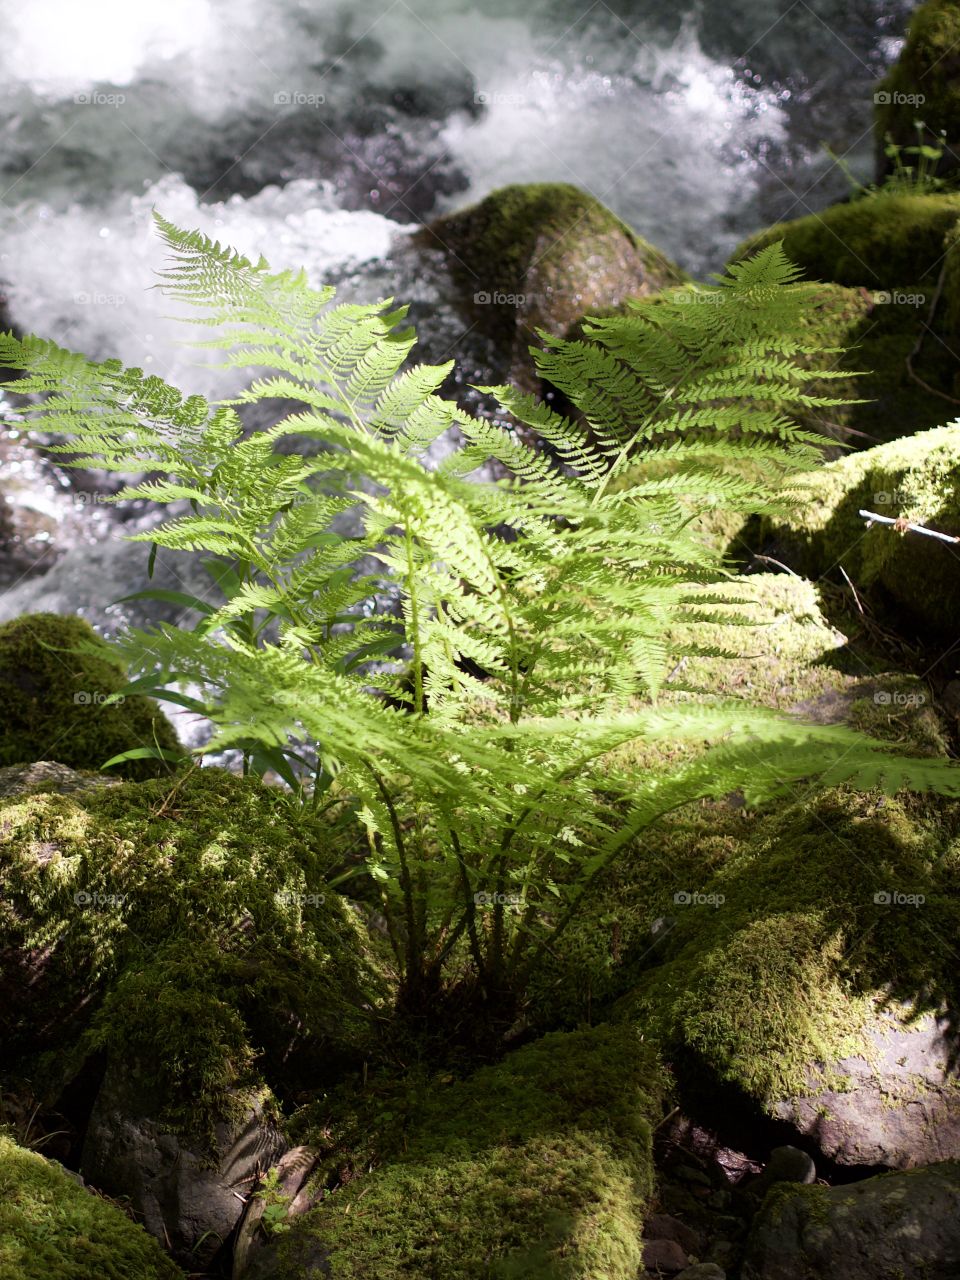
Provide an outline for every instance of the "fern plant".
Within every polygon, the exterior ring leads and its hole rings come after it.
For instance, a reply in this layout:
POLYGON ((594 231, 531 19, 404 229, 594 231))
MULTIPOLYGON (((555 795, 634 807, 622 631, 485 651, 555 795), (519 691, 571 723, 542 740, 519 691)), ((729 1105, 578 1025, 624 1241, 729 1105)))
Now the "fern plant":
POLYGON ((206 553, 217 598, 176 597, 201 618, 192 630, 162 625, 121 639, 135 689, 177 701, 209 716, 217 731, 207 750, 238 747, 252 769, 276 769, 307 803, 351 797, 361 820, 396 959, 400 1005, 407 1013, 436 1015, 442 993, 467 992, 504 1025, 512 1019, 530 974, 605 868, 662 814, 698 798, 742 790, 751 803, 769 798, 799 781, 960 793, 960 772, 944 760, 907 760, 841 727, 807 726, 751 706, 696 697, 657 701, 666 670, 681 656, 666 638, 697 623, 698 653, 712 653, 710 626, 740 617, 723 589, 730 570, 696 533, 706 511, 782 514, 804 498, 794 479, 818 461, 820 439, 792 422, 792 409, 836 403, 806 390, 816 378, 801 321, 809 293, 777 245, 764 250, 709 288, 682 287, 617 317, 590 322, 581 341, 548 338, 536 362, 578 411, 570 418, 508 387, 483 388, 499 397, 503 420, 474 417, 436 394, 452 366, 408 365, 414 341, 402 307, 336 303, 333 293, 157 219, 172 256, 162 284, 171 297, 200 308, 226 369, 262 371, 239 396, 213 405, 115 361, 93 362, 36 338, 3 337, 0 359, 25 374, 17 390, 40 396, 27 411, 68 463, 137 475, 117 496, 170 505, 170 518, 140 539, 166 549, 206 553), (615 749, 637 738, 689 746, 680 762, 640 777, 613 765, 615 749), (239 410, 272 402, 280 420, 268 430, 245 433, 239 410), (434 468, 423 463, 430 444, 453 428, 461 443, 434 468), (484 478, 492 459, 502 479, 484 478))

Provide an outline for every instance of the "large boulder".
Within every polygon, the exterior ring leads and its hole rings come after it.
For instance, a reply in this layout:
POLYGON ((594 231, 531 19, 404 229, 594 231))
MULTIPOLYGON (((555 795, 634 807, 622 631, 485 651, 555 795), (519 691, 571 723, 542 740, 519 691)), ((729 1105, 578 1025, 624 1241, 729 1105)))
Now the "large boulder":
MULTIPOLYGON (((785 573, 761 573, 724 584, 724 595, 736 603, 725 610, 731 621, 698 631, 700 642, 718 650, 717 656, 689 656, 678 667, 660 697, 687 699, 696 691, 708 697, 738 698, 822 724, 843 724, 895 742, 910 754, 944 754, 947 734, 928 687, 917 678, 895 674, 863 675, 877 662, 871 651, 826 618, 819 588, 805 579, 785 573)), ((566 930, 561 945, 551 950, 533 979, 534 1017, 544 1026, 570 1026, 596 1018, 662 959, 679 912, 674 896, 699 892, 710 878, 756 836, 760 818, 735 801, 705 802, 669 815, 644 834, 601 878, 566 930)), ((677 762, 682 748, 653 746, 640 740, 620 748, 614 758, 618 766, 640 773, 677 762)), ((690 629, 678 627, 668 638, 690 644, 690 629)))
POLYGON ((203 1267, 210 1263, 231 1235, 244 1212, 246 1202, 263 1169, 269 1167, 283 1152, 286 1144, 271 1112, 276 1106, 268 1096, 244 1097, 237 1108, 214 1125, 215 1160, 199 1144, 190 1144, 150 1115, 164 1104, 147 1072, 112 1064, 90 1116, 79 1169, 88 1182, 106 1193, 125 1196, 148 1232, 165 1243, 171 1254, 186 1266, 203 1267))
MULTIPOLYGON (((690 1110, 734 1138, 739 1123, 782 1134, 789 1125, 795 1144, 843 1165, 909 1167, 933 1158, 960 1156, 960 1093, 956 1069, 960 999, 953 944, 960 925, 960 814, 955 806, 829 791, 814 800, 803 799, 757 820, 737 843, 716 841, 697 878, 690 878, 673 896, 668 933, 653 964, 616 1008, 661 1043, 677 1074, 682 1097, 690 1110)), ((666 873, 669 857, 657 857, 657 833, 649 832, 642 852, 666 873)))
POLYGON ((635 1280, 642 1262, 642 1223, 652 1189, 652 1131, 660 1115, 663 1080, 653 1051, 633 1027, 600 1027, 590 1030, 550 1035, 457 1083, 437 1081, 404 1126, 394 1118, 393 1150, 373 1172, 362 1172, 301 1217, 256 1254, 248 1274, 252 1280, 280 1280, 292 1275, 332 1275, 341 1280, 478 1280, 492 1276, 570 1280, 577 1276, 603 1276, 611 1280, 635 1280))
POLYGON ((951 1277, 960 1274, 960 1162, 951 1161, 907 1172, 891 1173, 849 1185, 832 1187, 783 1185, 771 1191, 749 1237, 742 1274, 743 1280, 894 1280, 951 1277))
POLYGON ((685 273, 592 196, 572 185, 557 183, 516 184, 493 192, 477 204, 437 219, 415 235, 413 244, 423 252, 439 254, 461 290, 460 307, 466 326, 478 330, 493 348, 493 377, 514 381, 526 392, 540 389, 528 347, 539 344, 536 329, 563 336, 584 313, 617 306, 630 296, 644 296, 686 280, 685 273))
POLYGON ((89 1276, 120 1280, 182 1280, 183 1273, 163 1252, 155 1240, 115 1205, 83 1188, 61 1166, 19 1146, 0 1132, 0 1274, 6 1280, 86 1280, 89 1276))
POLYGON ((926 290, 932 303, 934 288, 944 260, 945 239, 960 217, 960 194, 903 194, 869 196, 829 207, 822 212, 775 224, 749 239, 734 252, 736 261, 780 240, 788 257, 803 270, 807 279, 881 291, 897 291, 906 295, 926 290))
MULTIPOLYGON (((82 618, 34 613, 0 625, 0 767, 49 759, 80 769, 97 769, 112 757, 130 749, 155 746, 178 752, 178 741, 171 726, 154 701, 141 695, 131 695, 116 703, 106 703, 108 696, 122 691, 127 676, 107 646, 82 618)), ((129 777, 156 776, 158 761, 140 759, 118 766, 129 777)))
POLYGON ((954 639, 960 608, 960 581, 957 546, 914 532, 898 532, 890 525, 876 524, 868 528, 861 509, 889 518, 902 518, 960 537, 960 424, 953 424, 852 454, 818 469, 805 479, 809 498, 786 523, 754 525, 745 541, 765 549, 809 577, 827 576, 849 583, 892 619, 898 631, 927 640, 954 639))
MULTIPOLYGON (((875 114, 878 150, 878 169, 881 177, 890 170, 890 158, 883 153, 887 136, 900 147, 915 145, 917 140, 915 121, 922 120, 927 130, 926 140, 942 134, 947 141, 939 167, 941 174, 957 169, 956 145, 960 137, 960 4, 955 0, 928 0, 912 14, 906 41, 898 59, 875 94, 875 114)), ((905 155, 904 163, 917 163, 905 155)))
POLYGON ((281 791, 210 768, 166 779, 57 794, 37 791, 0 800, 0 1038, 4 1044, 3 1079, 29 1079, 39 1099, 50 1106, 82 1075, 85 1093, 95 1092, 97 1077, 138 1061, 151 1082, 149 1107, 130 1106, 134 1122, 145 1115, 191 1150, 216 1154, 219 1123, 236 1120, 265 1088, 290 1100, 324 1084, 369 1055, 377 1006, 386 995, 360 916, 326 885, 325 876, 340 856, 323 822, 293 815, 281 791))

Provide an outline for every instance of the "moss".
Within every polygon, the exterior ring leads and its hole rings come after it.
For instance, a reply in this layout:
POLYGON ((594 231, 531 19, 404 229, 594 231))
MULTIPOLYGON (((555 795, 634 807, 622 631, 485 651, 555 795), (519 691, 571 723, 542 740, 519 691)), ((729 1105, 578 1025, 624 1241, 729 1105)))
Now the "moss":
POLYGON ((749 239, 736 250, 732 260, 737 260, 781 239, 787 256, 802 269, 808 279, 882 291, 903 290, 908 283, 933 288, 943 261, 945 238, 960 217, 960 193, 929 195, 883 195, 855 200, 791 221, 778 223, 749 239))
POLYGON ((931 315, 936 290, 929 284, 904 284, 886 293, 826 284, 813 295, 806 321, 810 341, 822 349, 841 348, 845 350, 817 358, 816 367, 848 375, 815 381, 807 387, 811 394, 845 398, 855 403, 797 412, 798 421, 852 448, 882 442, 938 425, 952 412, 946 397, 957 391, 953 361, 943 358, 960 326, 949 318, 946 293, 931 315))
POLYGON ((879 146, 888 133, 900 145, 912 145, 915 141, 914 122, 920 117, 931 131, 945 133, 948 143, 955 145, 960 139, 960 8, 955 0, 929 0, 912 14, 907 39, 898 59, 881 85, 876 97, 875 118, 879 146))
MULTIPOLYGON (((0 626, 0 766, 50 759, 80 769, 96 769, 113 756, 132 748, 157 746, 178 751, 176 734, 153 700, 139 695, 129 696, 120 704, 103 705, 107 696, 122 690, 127 678, 109 650, 83 619, 49 614, 26 615, 0 626)), ((161 767, 154 761, 140 760, 119 767, 129 777, 155 776, 161 767)))
POLYGON ((257 1275, 296 1276, 313 1260, 328 1256, 330 1271, 341 1280, 394 1280, 440 1276, 448 1280, 508 1279, 567 1280, 589 1275, 608 1280, 633 1280, 640 1268, 642 1218, 652 1190, 652 1127, 659 1115, 663 1080, 653 1052, 632 1027, 604 1027, 589 1031, 552 1034, 456 1084, 437 1083, 404 1133, 404 1147, 383 1166, 352 1181, 290 1227, 271 1252, 270 1267, 257 1275))
POLYGON ((615 306, 628 296, 679 283, 687 278, 682 270, 632 230, 598 200, 573 185, 558 183, 515 184, 495 191, 471 207, 442 217, 418 234, 424 246, 442 249, 465 297, 465 314, 512 363, 512 371, 532 376, 527 351, 539 328, 561 335, 587 310, 615 306))
POLYGON ((824 466, 808 478, 810 499, 787 523, 762 526, 744 535, 750 542, 773 544, 774 554, 809 576, 839 575, 840 565, 859 592, 866 594, 880 610, 895 614, 902 629, 953 637, 960 608, 960 577, 957 573, 956 548, 918 534, 899 534, 887 525, 867 528, 860 509, 892 517, 902 517, 957 536, 960 532, 960 425, 931 430, 854 454, 824 466))
POLYGON ((92 1275, 108 1280, 175 1280, 184 1274, 166 1257, 155 1240, 111 1203, 78 1186, 55 1164, 17 1146, 0 1133, 0 1274, 7 1280, 88 1280, 92 1275))
POLYGON ((261 1081, 286 1098, 360 1057, 366 1047, 370 1027, 362 1005, 375 1005, 382 991, 356 916, 323 881, 336 856, 324 827, 294 820, 281 793, 216 770, 197 770, 181 777, 67 795, 34 795, 0 801, 0 949, 15 957, 0 995, 7 1070, 29 1080, 51 1101, 95 1051, 148 1063, 163 1120, 194 1139, 210 1135, 214 1122, 261 1081))
POLYGON ((918 797, 895 800, 833 791, 764 817, 737 850, 695 888, 720 904, 679 909, 668 958, 645 976, 618 1008, 618 1015, 634 1019, 665 1046, 692 1096, 708 1097, 719 1086, 728 1086, 767 1109, 805 1087, 812 1065, 834 1063, 853 1052, 870 1057, 864 1030, 879 993, 916 1009, 954 1006, 960 993, 950 951, 931 952, 928 936, 916 928, 915 908, 893 908, 874 897, 891 891, 925 895, 925 918, 936 918, 937 935, 950 938, 960 926, 960 863, 956 841, 957 807, 929 807, 918 797))
MULTIPOLYGON (((887 673, 864 644, 852 645, 825 617, 816 585, 788 574, 757 574, 725 584, 725 592, 744 601, 736 611, 747 625, 723 625, 699 630, 698 639, 736 656, 691 657, 660 697, 684 699, 699 695, 675 692, 680 684, 708 695, 742 699, 821 723, 846 723, 912 754, 948 755, 948 743, 927 686, 916 677, 887 673)), ((532 980, 530 1016, 541 1026, 569 1026, 604 1018, 613 1003, 662 958, 669 939, 656 923, 679 915, 674 895, 703 891, 730 859, 736 860, 769 816, 758 815, 733 802, 701 802, 669 816, 644 833, 605 874, 532 980)), ((676 765, 696 750, 639 741, 622 746, 610 759, 618 768, 639 774, 676 765)), ((671 639, 689 641, 691 636, 678 629, 671 639)))

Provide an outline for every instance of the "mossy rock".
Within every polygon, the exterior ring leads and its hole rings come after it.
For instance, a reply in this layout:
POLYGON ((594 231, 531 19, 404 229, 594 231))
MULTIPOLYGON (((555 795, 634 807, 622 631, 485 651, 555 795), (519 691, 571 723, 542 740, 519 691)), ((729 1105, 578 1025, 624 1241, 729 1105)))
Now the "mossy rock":
POLYGON ((319 1085, 370 1052, 370 1015, 383 998, 383 983, 358 916, 324 881, 338 854, 324 825, 293 816, 281 791, 212 768, 175 777, 66 794, 36 793, 0 800, 0 951, 5 958, 0 996, 0 1031, 5 1048, 4 1072, 29 1081, 37 1096, 50 1103, 96 1057, 149 1064, 157 1101, 156 1118, 197 1145, 211 1134, 218 1119, 231 1114, 264 1083, 283 1099, 319 1085))
MULTIPOLYGON (((826 618, 817 586, 792 574, 753 574, 723 585, 724 594, 738 603, 726 611, 743 621, 699 630, 699 638, 727 655, 690 657, 661 694, 661 699, 685 701, 701 695, 743 700, 820 724, 844 724, 894 744, 907 755, 948 755, 948 737, 927 685, 917 677, 888 671, 866 645, 853 643, 826 618)), ((542 1026, 569 1026, 606 1017, 612 1003, 662 959, 677 908, 676 896, 696 892, 751 840, 764 815, 748 811, 734 798, 728 802, 704 801, 665 817, 635 840, 602 878, 532 979, 531 1016, 542 1026)), ((677 764, 684 753, 680 747, 653 747, 641 740, 622 747, 611 757, 618 767, 641 773, 677 764)), ((678 627, 670 639, 689 641, 691 636, 678 627)))
POLYGON ((887 134, 900 146, 916 145, 915 121, 921 119, 932 134, 944 132, 948 146, 941 161, 941 172, 956 170, 955 148, 960 139, 960 4, 955 0, 929 0, 912 14, 906 41, 898 59, 880 86, 874 100, 880 177, 887 171, 889 162, 882 152, 887 134))
POLYGON ((465 318, 482 330, 500 354, 504 376, 517 380, 524 390, 536 390, 539 385, 527 348, 538 343, 537 328, 561 336, 587 311, 616 306, 628 296, 648 294, 686 280, 685 273, 592 196, 572 185, 559 183, 532 183, 509 186, 491 193, 476 205, 441 217, 417 234, 415 241, 428 249, 441 251, 463 294, 461 305, 465 318))
MULTIPOLYGON (((838 1063, 858 1057, 868 1062, 876 1057, 875 1032, 882 1009, 895 1008, 915 1014, 949 1009, 955 1029, 960 997, 952 941, 960 927, 960 813, 959 806, 833 791, 769 814, 712 870, 707 866, 672 912, 674 921, 664 958, 617 1007, 618 1016, 632 1019, 663 1046, 678 1075, 683 1097, 709 1118, 719 1099, 736 1102, 759 1115, 789 1119, 781 1105, 841 1081, 838 1063), (896 902, 896 894, 923 898, 922 904, 896 902)), ((960 1124, 960 1096, 943 1085, 960 1124)), ((923 1115, 914 1109, 915 1125, 923 1126, 923 1115)))
POLYGON ((37 1154, 19 1147, 9 1138, 0 1133, 0 1274, 7 1280, 90 1280, 91 1276, 109 1280, 176 1280, 185 1274, 167 1258, 156 1241, 112 1203, 80 1187, 60 1167, 37 1154))
POLYGON ((634 1028, 623 1026, 549 1035, 458 1083, 437 1084, 404 1136, 404 1148, 375 1171, 356 1177, 304 1216, 259 1255, 250 1272, 251 1280, 324 1274, 343 1280, 474 1280, 574 1280, 586 1276, 634 1280, 642 1265, 642 1222, 653 1189, 652 1130, 660 1117, 664 1080, 654 1052, 634 1028))
POLYGON ((733 255, 734 262, 780 240, 786 254, 812 280, 888 292, 916 285, 934 287, 943 261, 945 238, 960 217, 960 193, 941 194, 882 194, 837 204, 821 212, 771 226, 743 243, 733 255))
POLYGON ((841 578, 840 567, 859 593, 864 593, 879 613, 888 617, 899 633, 924 640, 955 638, 960 606, 960 564, 955 546, 917 533, 898 533, 893 527, 876 524, 869 528, 860 510, 895 518, 900 517, 960 537, 960 424, 953 424, 865 450, 828 464, 806 478, 809 499, 787 523, 753 522, 741 535, 753 547, 763 546, 806 576, 841 578))
POLYGON ((845 398, 856 403, 797 411, 797 421, 855 450, 939 426, 955 412, 949 399, 960 391, 960 361, 948 358, 956 334, 960 334, 960 316, 952 317, 953 297, 960 299, 960 288, 946 289, 930 320, 935 290, 930 284, 903 284, 882 292, 827 283, 813 295, 805 322, 810 341, 823 350, 844 349, 817 358, 815 367, 849 375, 815 382, 807 388, 811 394, 845 398))
MULTIPOLYGON (((152 699, 139 695, 127 696, 122 703, 104 705, 106 697, 123 689, 127 676, 105 643, 99 640, 88 623, 79 617, 42 613, 25 615, 0 626, 0 767, 49 759, 78 769, 97 769, 115 755, 139 747, 157 747, 171 751, 180 750, 173 728, 152 699)), ((136 778, 154 776, 165 767, 154 760, 131 760, 118 767, 124 775, 136 778)))

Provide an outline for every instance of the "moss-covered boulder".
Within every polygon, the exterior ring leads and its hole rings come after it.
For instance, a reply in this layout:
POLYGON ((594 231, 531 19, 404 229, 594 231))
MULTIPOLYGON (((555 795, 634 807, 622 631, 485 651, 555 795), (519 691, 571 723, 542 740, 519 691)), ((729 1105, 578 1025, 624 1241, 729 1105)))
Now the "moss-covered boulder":
POLYGON ((931 295, 944 260, 945 238, 960 217, 960 193, 940 194, 883 194, 837 204, 819 213, 776 224, 750 238, 736 250, 732 260, 738 260, 774 242, 781 241, 788 257, 802 269, 808 279, 907 295, 928 287, 931 295))
POLYGON ((89 1091, 91 1064, 140 1062, 149 1073, 156 1120, 198 1146, 213 1142, 217 1120, 234 1114, 265 1086, 283 1100, 320 1085, 369 1052, 370 1017, 383 993, 359 918, 324 881, 337 856, 324 826, 295 819, 282 792, 217 770, 203 769, 167 779, 61 794, 39 792, 0 799, 0 1031, 5 1079, 28 1079, 37 1097, 51 1104, 83 1069, 89 1091))
MULTIPOLYGON (((96 769, 115 755, 141 746, 178 751, 177 735, 154 701, 140 695, 126 696, 122 702, 106 704, 106 699, 123 688, 127 678, 106 644, 99 640, 88 623, 81 618, 51 614, 30 614, 0 625, 0 766, 52 759, 78 769, 96 769)), ((129 777, 155 776, 161 766, 153 760, 134 760, 118 767, 129 777)))
POLYGON ((713 1123, 744 1113, 785 1122, 832 1159, 849 1164, 910 1165, 960 1152, 960 1095, 953 1073, 960 1019, 960 994, 953 945, 960 926, 960 818, 956 805, 926 806, 919 798, 896 800, 833 791, 774 812, 756 823, 751 833, 675 896, 669 936, 659 961, 617 1007, 663 1045, 688 1104, 713 1123))
POLYGON ((462 293, 461 308, 466 322, 486 335, 498 356, 499 376, 514 379, 527 391, 539 386, 527 348, 538 343, 537 328, 562 336, 584 312, 615 306, 630 296, 642 296, 686 279, 683 271, 636 233, 596 199, 573 185, 558 183, 517 184, 493 192, 473 207, 440 217, 416 235, 415 244, 442 254, 462 293))
POLYGON ((842 1187, 780 1185, 771 1192, 753 1225, 741 1274, 743 1280, 799 1280, 806 1277, 828 1280, 934 1280, 960 1274, 960 1161, 946 1161, 924 1168, 882 1175, 842 1187))
MULTIPOLYGON (((699 639, 724 655, 686 657, 660 696, 683 701, 699 696, 741 699, 820 724, 843 724, 889 742, 911 755, 946 755, 948 732, 927 684, 915 676, 892 672, 851 625, 847 636, 826 617, 819 587, 795 575, 767 573, 747 576, 724 585, 730 622, 699 631, 699 639)), ((541 1026, 572 1026, 608 1016, 612 1003, 663 959, 678 912, 678 900, 697 892, 752 839, 763 818, 732 798, 729 802, 706 801, 671 814, 644 833, 602 877, 532 979, 530 1016, 541 1026)), ((677 762, 688 749, 640 741, 621 747, 613 757, 618 766, 640 773, 677 762)), ((689 629, 677 628, 670 638, 690 642, 689 629)))
POLYGON ((754 546, 763 546, 806 576, 841 578, 840 568, 859 593, 864 593, 879 612, 890 618, 898 631, 926 641, 955 638, 960 606, 960 561, 955 545, 916 533, 900 533, 891 525, 875 524, 868 528, 860 510, 919 523, 953 536, 960 536, 960 424, 953 424, 856 453, 826 465, 807 478, 809 499, 786 524, 755 524, 744 531, 744 540, 754 546))
POLYGON ((875 94, 875 116, 879 157, 878 166, 881 178, 890 166, 882 152, 887 134, 900 146, 914 145, 916 141, 915 121, 921 120, 932 134, 944 133, 948 144, 941 161, 941 172, 957 169, 956 145, 960 139, 960 4, 955 0, 929 0, 917 8, 911 17, 907 39, 898 59, 875 94))
POLYGON ((155 1240, 113 1204, 78 1185, 60 1167, 37 1154, 19 1147, 8 1137, 0 1134, 0 1274, 7 1280, 87 1280, 91 1277, 102 1277, 106 1280, 176 1280, 184 1274, 166 1257, 155 1240))
POLYGON ((956 335, 960 333, 960 315, 953 316, 953 299, 960 301, 960 286, 945 290, 931 317, 935 291, 929 284, 902 287, 884 292, 827 283, 812 296, 805 323, 810 342, 823 350, 834 349, 834 353, 819 358, 816 367, 849 375, 815 382, 808 389, 813 394, 846 398, 853 403, 806 410, 799 406, 796 416, 800 422, 849 447, 859 449, 938 426, 954 412, 949 400, 960 392, 960 361, 949 357, 956 335))
POLYGON ((356 1177, 301 1218, 257 1257, 249 1273, 251 1280, 322 1274, 348 1280, 484 1280, 491 1277, 531 1280, 573 1280, 587 1276, 616 1280, 635 1280, 642 1263, 642 1221, 653 1187, 652 1130, 660 1117, 663 1080, 654 1052, 635 1029, 623 1026, 549 1035, 459 1083, 437 1084, 402 1137, 404 1145, 378 1169, 356 1177))

